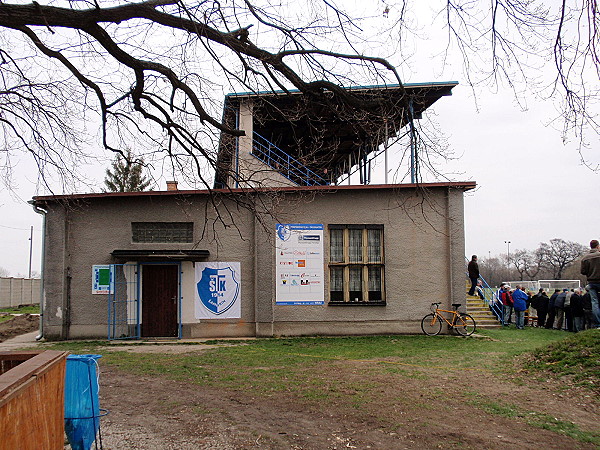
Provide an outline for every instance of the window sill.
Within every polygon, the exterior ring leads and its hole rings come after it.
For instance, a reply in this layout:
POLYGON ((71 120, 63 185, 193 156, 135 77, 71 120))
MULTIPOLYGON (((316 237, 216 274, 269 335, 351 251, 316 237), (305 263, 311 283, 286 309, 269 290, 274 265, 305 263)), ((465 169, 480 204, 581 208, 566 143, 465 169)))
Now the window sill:
POLYGON ((384 301, 358 302, 335 302, 329 301, 327 306, 382 306, 386 306, 386 302, 384 301))

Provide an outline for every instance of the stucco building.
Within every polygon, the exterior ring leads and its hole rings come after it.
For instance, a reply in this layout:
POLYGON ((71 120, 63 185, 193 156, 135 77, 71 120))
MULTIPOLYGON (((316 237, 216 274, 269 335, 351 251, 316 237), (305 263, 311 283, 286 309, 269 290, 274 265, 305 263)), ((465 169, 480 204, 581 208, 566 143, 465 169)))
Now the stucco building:
MULTIPOLYGON (((328 172, 319 163, 303 169, 307 184, 292 173, 298 166, 283 168, 273 152, 269 158, 255 154, 256 139, 238 139, 223 143, 215 190, 199 191, 170 189, 163 191, 35 197, 32 203, 45 216, 43 333, 47 339, 93 338, 269 336, 290 335, 342 335, 420 332, 420 321, 434 300, 447 305, 465 302, 463 192, 476 187, 474 182, 378 185, 332 185, 333 180, 369 155, 362 145, 348 146, 337 162, 327 161, 328 172), (327 182, 314 182, 313 174, 329 174, 327 182)), ((257 125, 256 96, 235 97, 233 116, 250 115, 240 122, 257 125)), ((436 99, 450 92, 446 84, 445 90, 438 90, 436 99)), ((347 135, 347 143, 356 142, 356 136, 347 135)), ((289 151, 299 160, 298 149, 289 151)), ((423 103, 419 114, 431 104, 423 103)), ((401 119, 394 128, 406 125, 401 119)), ((278 139, 275 132, 268 139, 278 139)))

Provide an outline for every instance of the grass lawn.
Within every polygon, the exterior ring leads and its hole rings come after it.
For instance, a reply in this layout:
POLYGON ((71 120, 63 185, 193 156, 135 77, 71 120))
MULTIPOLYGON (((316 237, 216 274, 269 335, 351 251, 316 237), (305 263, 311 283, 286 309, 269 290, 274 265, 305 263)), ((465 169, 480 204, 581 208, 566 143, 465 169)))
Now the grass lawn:
POLYGON ((26 305, 26 306, 7 308, 0 308, 0 323, 2 323, 10 320, 13 318, 12 314, 39 314, 40 310, 39 309, 39 305, 26 305))
POLYGON ((39 314, 40 310, 39 305, 25 305, 25 306, 5 308, 0 308, 0 313, 17 314, 39 314))
MULTIPOLYGON (((525 368, 533 372, 548 371, 556 375, 577 371, 581 378, 588 375, 599 378, 600 362, 600 331, 593 330, 575 335, 561 331, 532 328, 521 330, 511 328, 480 331, 480 337, 466 338, 451 336, 420 336, 309 337, 228 341, 211 340, 197 343, 199 350, 205 345, 220 344, 225 345, 205 352, 173 354, 158 359, 153 354, 118 351, 124 347, 117 345, 107 346, 106 341, 79 341, 48 344, 52 348, 69 350, 74 353, 87 353, 100 352, 104 354, 102 361, 137 374, 163 375, 194 382, 226 378, 233 386, 251 370, 271 379, 269 374, 285 372, 294 373, 297 369, 320 365, 325 361, 347 360, 377 362, 383 367, 427 368, 436 369, 457 368, 475 371, 487 371, 499 373, 514 373, 525 368), (522 367, 513 367, 514 358, 522 355, 529 355, 522 367), (578 351, 573 349, 576 342, 578 351)), ((178 345, 170 341, 167 345, 178 345)))
POLYGON ((271 399, 286 396, 326 409, 343 406, 349 410, 381 412, 379 421, 391 420, 386 413, 390 385, 412 384, 423 391, 414 395, 422 409, 432 402, 444 405, 459 398, 463 404, 483 414, 516 420, 530 427, 548 430, 584 443, 600 446, 600 434, 596 431, 583 429, 574 422, 542 409, 519 403, 518 398, 512 395, 497 396, 489 379, 498 379, 508 384, 508 391, 543 380, 545 390, 550 379, 558 382, 551 386, 557 396, 565 389, 582 389, 588 397, 597 396, 600 379, 600 330, 591 330, 578 334, 535 328, 520 330, 511 328, 480 331, 478 337, 434 336, 309 337, 303 338, 260 339, 243 341, 209 341, 186 347, 185 352, 160 354, 129 352, 124 346, 95 341, 50 344, 52 348, 69 350, 75 353, 98 353, 103 355, 101 362, 132 374, 192 383, 271 399), (208 343, 221 346, 201 351, 208 343))

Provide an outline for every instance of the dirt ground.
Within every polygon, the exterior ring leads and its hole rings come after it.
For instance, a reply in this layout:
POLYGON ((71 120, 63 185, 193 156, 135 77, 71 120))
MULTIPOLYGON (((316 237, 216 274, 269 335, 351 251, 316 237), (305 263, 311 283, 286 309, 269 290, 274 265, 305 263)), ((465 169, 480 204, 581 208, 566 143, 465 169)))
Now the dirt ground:
MULTIPOLYGON (((478 371, 445 371, 429 368, 403 367, 396 372, 381 370, 381 363, 362 361, 329 361, 311 369, 311 375, 325 383, 331 378, 347 380, 347 387, 338 403, 300 397, 293 390, 271 394, 258 394, 246 385, 235 390, 173 381, 157 377, 139 377, 102 363, 100 358, 100 404, 110 413, 101 419, 101 448, 108 450, 269 449, 405 449, 453 448, 484 449, 518 448, 523 449, 584 449, 597 447, 579 442, 567 436, 526 424, 524 418, 487 413, 480 404, 498 401, 518 405, 520 410, 541 413, 576 425, 580 430, 596 432, 600 429, 600 396, 582 388, 560 389, 560 381, 551 380, 527 382, 493 378, 478 371), (369 380, 370 375, 377 376, 376 390, 369 393, 375 401, 352 404, 352 398, 363 395, 352 387, 369 380)), ((114 350, 155 353, 186 353, 206 351, 212 346, 184 345, 150 345, 107 347, 100 354, 114 350)), ((37 316, 23 315, 0 325, 0 342, 12 336, 37 329, 37 316)))
MULTIPOLYGON (((381 449, 454 448, 492 449, 509 448, 540 448, 555 449, 596 448, 590 444, 583 444, 569 437, 526 424, 522 418, 492 415, 472 405, 473 399, 490 401, 503 400, 518 405, 522 410, 541 412, 564 421, 573 421, 581 430, 595 431, 599 430, 600 414, 598 396, 578 389, 560 391, 554 381, 519 385, 509 380, 487 378, 477 371, 445 372, 433 369, 413 368, 401 375, 377 370, 373 362, 337 361, 319 365, 317 374, 322 381, 332 377, 347 379, 350 387, 370 373, 377 373, 378 391, 374 393, 376 400, 361 407, 351 407, 347 402, 333 405, 300 397, 291 392, 279 392, 273 395, 259 395, 246 387, 234 390, 131 375, 102 364, 100 359, 101 406, 111 412, 102 419, 101 432, 103 449, 137 449, 152 450, 175 449, 381 449)), ((180 346, 171 349, 161 347, 161 351, 200 351, 197 346, 180 346)), ((157 346, 132 347, 131 351, 156 351, 157 346)), ((351 387, 343 396, 353 398, 351 387)))
POLYGON ((39 315, 23 314, 24 315, 19 315, 5 322, 0 323, 0 342, 2 342, 13 337, 37 330, 39 327, 39 315))

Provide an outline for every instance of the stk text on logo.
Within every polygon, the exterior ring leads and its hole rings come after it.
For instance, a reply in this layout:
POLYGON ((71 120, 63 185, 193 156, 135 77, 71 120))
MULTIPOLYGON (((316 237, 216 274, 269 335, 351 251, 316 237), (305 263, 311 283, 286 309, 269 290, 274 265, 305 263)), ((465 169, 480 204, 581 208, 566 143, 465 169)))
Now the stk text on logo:
POLYGON ((234 305, 239 295, 239 283, 235 278, 235 272, 229 267, 216 269, 212 268, 204 268, 202 272, 202 276, 200 280, 197 284, 197 289, 201 302, 208 310, 217 315, 222 314, 234 305))

